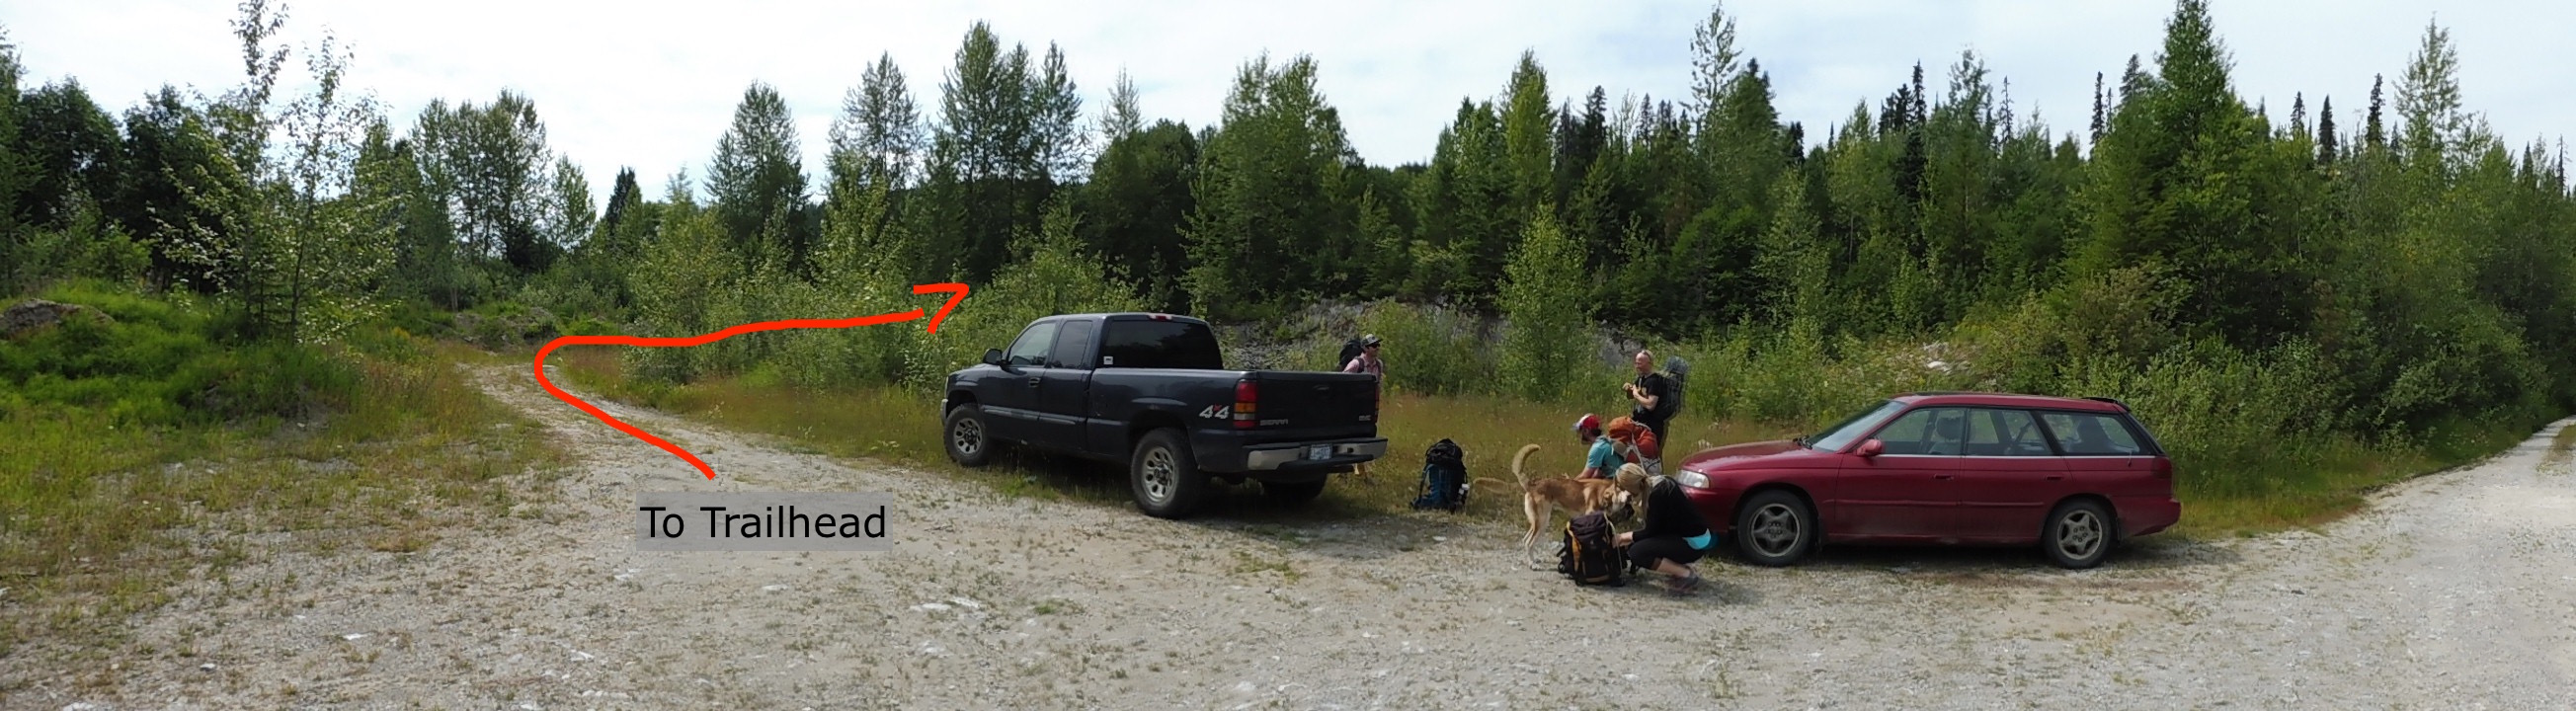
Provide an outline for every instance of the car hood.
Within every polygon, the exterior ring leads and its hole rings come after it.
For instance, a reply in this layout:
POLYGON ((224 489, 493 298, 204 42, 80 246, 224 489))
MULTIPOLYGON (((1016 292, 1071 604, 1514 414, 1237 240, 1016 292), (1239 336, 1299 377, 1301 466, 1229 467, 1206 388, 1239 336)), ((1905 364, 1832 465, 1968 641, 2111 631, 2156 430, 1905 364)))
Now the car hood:
POLYGON ((1789 440, 1771 440, 1727 445, 1698 452, 1683 460, 1682 467, 1690 471, 1709 472, 1760 466, 1798 466, 1811 462, 1823 462, 1832 454, 1807 449, 1789 440))

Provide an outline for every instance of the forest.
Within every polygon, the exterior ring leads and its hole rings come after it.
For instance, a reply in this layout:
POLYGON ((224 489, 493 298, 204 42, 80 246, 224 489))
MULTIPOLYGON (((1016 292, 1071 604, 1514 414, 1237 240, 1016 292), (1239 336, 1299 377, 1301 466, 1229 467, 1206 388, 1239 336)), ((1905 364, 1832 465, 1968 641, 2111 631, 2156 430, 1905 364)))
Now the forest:
MULTIPOLYGON (((2347 504, 2364 486, 2503 446, 2576 405, 2576 218, 2562 146, 2509 143, 2464 103, 2454 41, 2430 23, 2408 62, 2360 97, 2292 97, 2283 121, 2236 93, 2227 49, 2203 0, 2177 1, 2156 51, 2099 74, 2089 122, 2070 128, 2015 113, 2001 81, 1974 52, 1888 71, 1888 90, 1825 127, 1781 120, 1772 81, 1722 6, 1695 24, 1685 96, 1554 85, 1535 53, 1496 69, 1493 94, 1461 97, 1428 163, 1373 164, 1353 150, 1328 95, 1334 75, 1307 55, 1241 58, 1217 123, 1198 127, 1144 115, 1123 77, 1093 106, 1059 51, 967 27, 949 66, 902 68, 886 54, 856 74, 827 136, 799 136, 786 99, 766 83, 747 86, 700 174, 618 175, 599 205, 579 166, 550 146, 539 105, 514 92, 433 102, 404 122, 344 77, 357 57, 329 42, 287 47, 282 3, 246 0, 233 26, 244 60, 240 85, 210 96, 168 86, 114 113, 72 78, 26 77, 14 47, 0 56, 0 294, 105 294, 187 313, 197 351, 305 358, 389 331, 522 349, 557 334, 693 335, 759 319, 847 317, 916 307, 909 284, 963 281, 975 290, 939 334, 875 329, 760 334, 696 349, 634 349, 618 357, 623 377, 668 388, 732 378, 798 392, 924 391, 1042 313, 1133 308, 1199 315, 1291 354, 1273 365, 1314 367, 1363 329, 1388 338, 1390 385, 1403 396, 1613 408, 1628 346, 1689 358, 1688 417, 1786 430, 1816 425, 1906 389, 1977 389, 2122 398, 2174 451, 2194 499, 2278 501, 2283 518, 2347 504), (808 140, 829 142, 825 165, 800 164, 808 140)), ((0 423, 107 421, 166 427, 234 419, 241 407, 289 419, 314 412, 303 376, 237 397, 205 397, 233 380, 161 363, 150 376, 198 380, 130 392, 90 383, 123 365, 42 350, 59 340, 0 342, 0 423)))

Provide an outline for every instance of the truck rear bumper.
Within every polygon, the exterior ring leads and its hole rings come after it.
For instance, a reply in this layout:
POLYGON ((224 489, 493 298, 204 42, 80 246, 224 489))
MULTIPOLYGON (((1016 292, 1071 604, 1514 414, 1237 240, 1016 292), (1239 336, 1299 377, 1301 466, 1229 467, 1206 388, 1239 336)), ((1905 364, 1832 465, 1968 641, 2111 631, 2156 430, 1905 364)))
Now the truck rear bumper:
POLYGON ((1337 468, 1374 460, 1384 456, 1388 442, 1385 438, 1356 438, 1336 440, 1245 446, 1237 456, 1226 456, 1217 452, 1208 452, 1215 457, 1204 457, 1200 467, 1211 471, 1228 472, 1287 472, 1337 468))

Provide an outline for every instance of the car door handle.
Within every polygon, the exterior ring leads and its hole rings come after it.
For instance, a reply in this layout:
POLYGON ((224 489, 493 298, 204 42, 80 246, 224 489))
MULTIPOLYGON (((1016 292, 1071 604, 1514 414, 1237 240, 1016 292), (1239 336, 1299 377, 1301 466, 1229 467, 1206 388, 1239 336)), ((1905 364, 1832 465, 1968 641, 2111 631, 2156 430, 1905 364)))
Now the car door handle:
POLYGON ((1042 381, 1040 377, 1036 376, 1032 376, 1028 378, 1027 383, 1029 387, 1034 388, 1039 387, 1042 381))
POLYGON ((1937 474, 1933 477, 1938 480, 1949 480, 1954 478, 1954 475, 1950 474, 1937 474))
POLYGON ((2049 475, 2044 478, 2049 481, 2058 481, 2064 479, 2064 475, 2049 475))

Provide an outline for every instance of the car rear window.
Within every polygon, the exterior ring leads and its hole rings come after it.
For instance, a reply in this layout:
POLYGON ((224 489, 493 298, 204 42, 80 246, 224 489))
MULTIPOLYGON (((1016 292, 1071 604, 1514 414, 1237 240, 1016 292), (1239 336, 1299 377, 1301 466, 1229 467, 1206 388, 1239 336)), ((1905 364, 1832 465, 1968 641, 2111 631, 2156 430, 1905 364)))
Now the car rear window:
POLYGON ((1178 321, 1132 320, 1115 320, 1107 322, 1102 338, 1100 367, 1176 369, 1223 369, 1222 356, 1211 329, 1202 324, 1178 321))
POLYGON ((2148 453, 2122 418, 2111 414, 2064 412, 2045 412, 2040 417, 2064 454, 2075 456, 2122 456, 2148 453))

